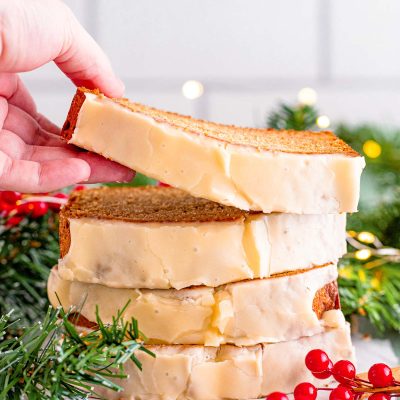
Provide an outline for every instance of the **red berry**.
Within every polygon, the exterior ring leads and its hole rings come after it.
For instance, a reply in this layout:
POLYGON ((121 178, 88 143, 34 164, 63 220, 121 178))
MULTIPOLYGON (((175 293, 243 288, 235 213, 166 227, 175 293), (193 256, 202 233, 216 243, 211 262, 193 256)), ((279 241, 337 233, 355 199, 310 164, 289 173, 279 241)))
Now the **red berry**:
POLYGON ((329 378, 332 374, 332 372, 333 364, 331 360, 329 360, 329 364, 327 370, 326 370, 322 372, 312 372, 312 375, 318 379, 325 379, 329 378))
POLYGON ((356 374, 356 370, 354 364, 347 360, 341 360, 337 362, 333 366, 332 370, 332 374, 335 380, 340 383, 348 383, 355 379, 356 374))
POLYGON ((378 363, 371 366, 368 372, 368 378, 371 384, 375 387, 387 387, 393 385, 393 377, 391 369, 386 364, 378 363))
POLYGON ((332 390, 329 396, 329 400, 353 400, 354 398, 354 392, 350 389, 343 386, 338 386, 338 387, 332 390))
POLYGON ((369 396, 369 400, 390 400, 390 395, 389 395, 385 393, 373 393, 373 394, 369 396))
POLYGON ((294 390, 294 399, 297 400, 315 400, 317 396, 317 390, 315 386, 310 383, 306 382, 304 382, 297 385, 294 390))
POLYGON ((305 361, 306 367, 312 372, 318 372, 316 373, 325 372, 329 367, 329 362, 330 360, 327 354, 323 351, 319 349, 314 349, 309 352, 306 356, 305 361))
POLYGON ((65 193, 58 193, 53 196, 54 197, 62 199, 68 199, 69 196, 65 193))
POLYGON ((26 202, 28 203, 23 203, 18 205, 15 209, 17 214, 20 215, 27 215, 32 213, 34 209, 34 203, 32 202, 26 202))
POLYGON ((47 203, 42 201, 37 201, 39 202, 33 202, 34 206, 32 214, 33 217, 36 218, 40 217, 44 215, 48 212, 48 207, 47 203))
MULTIPOLYGON (((60 210, 62 204, 60 203, 53 202, 49 202, 48 204, 49 208, 50 208, 56 211, 60 210)), ((69 196, 67 194, 63 193, 58 193, 52 196, 53 197, 61 199, 68 199, 69 196)))
POLYGON ((266 400, 288 400, 288 396, 286 394, 279 392, 273 392, 266 396, 266 400))
POLYGON ((23 203, 19 205, 16 207, 16 211, 18 215, 30 215, 35 218, 41 217, 42 216, 47 213, 48 209, 48 207, 47 203, 40 201, 36 201, 38 202, 31 202, 23 203))
POLYGON ((10 218, 6 221, 6 226, 9 227, 15 226, 19 224, 23 219, 23 217, 21 216, 14 216, 10 218))
POLYGON ((85 190, 86 188, 86 186, 84 185, 79 185, 75 186, 73 190, 76 191, 85 190))
POLYGON ((2 191, 0 196, 3 201, 10 204, 15 205, 17 201, 21 200, 22 196, 23 195, 19 192, 11 191, 2 191))
POLYGON ((13 205, 4 201, 0 200, 0 212, 6 215, 17 206, 13 205))

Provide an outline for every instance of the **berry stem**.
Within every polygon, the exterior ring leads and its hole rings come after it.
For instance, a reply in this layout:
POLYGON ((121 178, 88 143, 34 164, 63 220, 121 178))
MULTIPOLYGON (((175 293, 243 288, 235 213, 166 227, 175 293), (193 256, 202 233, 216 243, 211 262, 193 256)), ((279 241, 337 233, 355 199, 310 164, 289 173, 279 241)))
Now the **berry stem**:
POLYGON ((397 398, 398 397, 400 396, 400 387, 396 386, 395 387, 391 386, 391 387, 376 388, 370 387, 361 387, 353 388, 352 390, 356 393, 364 392, 367 393, 387 393, 393 396, 394 394, 397 398))
POLYGON ((365 384, 369 387, 373 387, 369 381, 367 380, 366 380, 356 377, 354 380, 357 382, 365 384))

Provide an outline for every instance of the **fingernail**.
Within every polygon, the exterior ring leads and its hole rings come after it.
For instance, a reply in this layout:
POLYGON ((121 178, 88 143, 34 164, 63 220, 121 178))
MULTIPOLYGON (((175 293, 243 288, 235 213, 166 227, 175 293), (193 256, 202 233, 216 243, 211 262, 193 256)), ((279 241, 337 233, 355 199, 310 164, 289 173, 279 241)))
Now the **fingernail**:
POLYGON ((116 83, 117 81, 116 87, 114 91, 114 92, 116 95, 116 97, 123 97, 125 92, 125 85, 123 81, 120 78, 116 77, 115 76, 116 83))

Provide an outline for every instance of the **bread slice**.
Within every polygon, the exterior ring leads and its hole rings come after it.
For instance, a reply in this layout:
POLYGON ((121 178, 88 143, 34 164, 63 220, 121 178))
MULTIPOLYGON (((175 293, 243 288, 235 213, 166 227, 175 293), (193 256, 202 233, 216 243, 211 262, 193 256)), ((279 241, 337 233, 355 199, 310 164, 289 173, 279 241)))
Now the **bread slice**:
POLYGON ((219 286, 228 283, 245 279, 262 278, 284 272, 304 269, 336 261, 346 252, 345 235, 345 214, 309 215, 285 214, 278 213, 266 215, 258 212, 248 212, 192 196, 178 189, 162 187, 131 188, 103 188, 74 192, 60 214, 60 238, 61 258, 59 268, 61 276, 66 279, 123 288, 179 289, 195 285, 219 286))
POLYGON ((108 399, 143 400, 215 400, 238 399, 256 399, 275 391, 290 393, 301 382, 309 382, 318 387, 332 386, 333 380, 318 380, 305 368, 304 361, 306 355, 311 349, 320 348, 327 352, 333 362, 343 359, 354 360, 354 352, 351 344, 349 326, 343 325, 334 329, 328 329, 317 335, 292 341, 270 344, 261 344, 250 347, 238 347, 226 345, 217 348, 198 346, 147 346, 156 354, 155 358, 139 351, 137 355, 143 366, 142 372, 131 361, 126 364, 126 372, 129 378, 115 381, 125 389, 121 394, 105 390, 99 392, 108 399))
POLYGON ((152 343, 179 344, 202 344, 216 346, 222 343, 232 343, 238 345, 252 345, 265 342, 277 342, 291 340, 320 333, 326 326, 337 327, 336 310, 340 307, 336 282, 337 274, 336 264, 300 272, 266 279, 237 282, 214 288, 202 286, 178 290, 124 289, 110 288, 105 286, 65 280, 60 277, 57 267, 53 269, 48 282, 48 295, 53 306, 59 306, 58 301, 67 310, 71 308, 80 312, 83 321, 96 322, 95 311, 98 305, 101 318, 106 323, 112 322, 112 317, 129 302, 123 318, 130 320, 133 316, 138 320, 142 330, 152 343))
POLYGON ((98 92, 79 88, 74 98, 62 132, 68 142, 93 151, 152 177, 185 190, 194 195, 247 210, 275 211, 312 214, 356 211, 359 192, 359 180, 364 161, 362 157, 331 132, 291 131, 280 131, 269 129, 242 128, 199 120, 186 116, 159 110, 123 99, 110 99, 98 92))
MULTIPOLYGON (((212 138, 225 143, 255 148, 259 150, 304 154, 341 154, 353 157, 360 156, 352 148, 329 131, 325 131, 318 133, 307 131, 284 130, 247 128, 221 124, 197 119, 176 113, 159 110, 142 104, 132 102, 127 99, 111 99, 117 104, 121 105, 134 113, 141 114, 160 123, 164 123, 172 127, 201 136, 212 138)), ((86 99, 86 94, 93 94, 102 99, 103 95, 97 90, 91 90, 83 88, 78 88, 63 128, 63 134, 66 139, 70 140, 78 123, 77 119, 81 108, 86 99)))

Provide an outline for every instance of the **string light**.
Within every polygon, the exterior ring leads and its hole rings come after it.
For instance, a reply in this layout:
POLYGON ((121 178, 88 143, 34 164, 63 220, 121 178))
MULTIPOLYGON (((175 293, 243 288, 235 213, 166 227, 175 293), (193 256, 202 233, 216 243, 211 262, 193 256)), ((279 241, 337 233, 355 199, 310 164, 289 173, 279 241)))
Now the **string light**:
POLYGON ((370 249, 364 248, 366 249, 361 249, 356 251, 355 254, 355 258, 357 258, 359 260, 366 260, 370 258, 372 253, 370 249))
POLYGON ((204 92, 204 87, 202 83, 198 81, 194 80, 188 80, 183 84, 182 88, 182 92, 183 96, 189 99, 193 100, 198 98, 202 96, 204 92))
POLYGON ((315 90, 309 87, 303 87, 298 93, 297 97, 300 104, 305 105, 311 106, 315 104, 317 100, 317 94, 315 90))
POLYGON ((375 272, 373 277, 370 282, 371 286, 372 287, 376 290, 380 290, 381 289, 382 279, 382 271, 378 271, 376 272, 375 272))
POLYGON ((357 236, 358 240, 361 242, 365 243, 370 244, 375 242, 375 236, 373 233, 369 232, 360 232, 357 236))
POLYGON ((380 156, 382 151, 380 144, 373 140, 367 140, 363 145, 363 150, 365 154, 366 155, 370 158, 376 158, 380 156))
MULTIPOLYGON (((358 272, 358 276, 360 281, 362 282, 366 282, 367 278, 367 277, 366 273, 364 269, 360 269, 358 272)), ((362 297, 360 300, 360 305, 363 305, 364 303, 362 297)))
POLYGON ((324 129, 328 128, 330 125, 330 121, 329 117, 325 115, 322 115, 317 118, 316 123, 319 128, 324 129))
POLYGON ((348 279, 350 279, 352 275, 352 268, 348 267, 342 267, 344 266, 340 267, 338 272, 340 277, 348 279))
POLYGON ((376 290, 380 290, 381 286, 381 281, 375 277, 373 277, 372 279, 371 277, 370 283, 371 287, 376 290))

